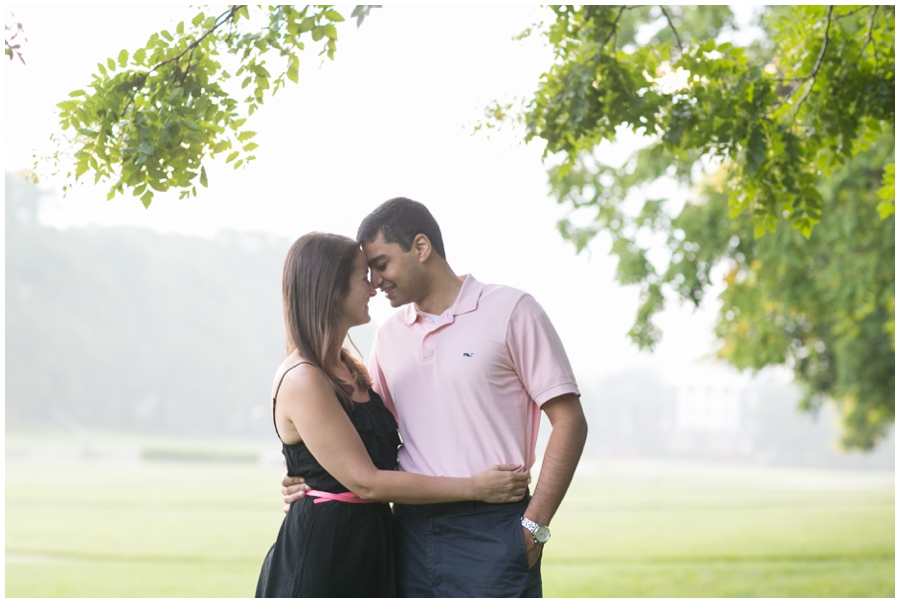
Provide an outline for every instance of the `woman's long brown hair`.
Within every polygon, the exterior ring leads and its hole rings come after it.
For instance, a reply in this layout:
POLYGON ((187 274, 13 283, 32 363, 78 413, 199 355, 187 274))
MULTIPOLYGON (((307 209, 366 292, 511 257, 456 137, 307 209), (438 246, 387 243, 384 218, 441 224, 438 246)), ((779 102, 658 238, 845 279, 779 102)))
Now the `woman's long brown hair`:
POLYGON ((339 235, 313 232, 300 237, 291 247, 286 256, 283 273, 283 304, 288 354, 295 348, 302 357, 322 370, 333 386, 338 397, 346 409, 351 409, 354 385, 366 391, 372 384, 362 363, 351 355, 338 339, 337 330, 340 304, 348 292, 356 258, 360 250, 357 241, 339 235), (353 381, 347 382, 337 377, 326 361, 331 359, 338 348, 342 359, 350 369, 353 381))

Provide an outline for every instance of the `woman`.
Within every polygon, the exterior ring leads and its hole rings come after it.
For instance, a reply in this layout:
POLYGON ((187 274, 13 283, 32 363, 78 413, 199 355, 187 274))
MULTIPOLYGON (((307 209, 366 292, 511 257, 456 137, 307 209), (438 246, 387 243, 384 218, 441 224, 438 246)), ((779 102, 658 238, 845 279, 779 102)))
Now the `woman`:
POLYGON ((396 471, 399 440, 396 420, 373 390, 366 370, 342 345, 351 327, 369 322, 368 301, 376 293, 368 278, 367 260, 355 241, 338 235, 310 233, 297 240, 288 252, 283 271, 283 300, 289 355, 277 370, 273 388, 273 417, 278 436, 282 440, 288 475, 303 475, 312 490, 290 507, 275 543, 266 556, 257 587, 256 597, 340 596, 355 597, 394 596, 394 569, 391 512, 384 500, 415 504, 475 500, 498 503, 518 501, 524 496, 527 476, 511 465, 494 466, 473 478, 441 478, 396 471))

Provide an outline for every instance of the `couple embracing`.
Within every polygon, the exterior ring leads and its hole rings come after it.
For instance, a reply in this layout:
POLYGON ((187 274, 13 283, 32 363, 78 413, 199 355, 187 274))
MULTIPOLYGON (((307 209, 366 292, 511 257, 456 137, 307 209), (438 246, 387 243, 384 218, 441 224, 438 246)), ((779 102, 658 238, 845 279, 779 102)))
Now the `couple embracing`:
POLYGON ((282 442, 288 472, 282 482, 288 509, 276 541, 264 559, 256 597, 541 597, 540 557, 551 536, 548 527, 569 485, 584 446, 587 429, 574 376, 561 341, 541 306, 528 294, 509 287, 480 283, 471 275, 458 277, 447 262, 439 226, 424 204, 397 197, 382 204, 361 222, 356 239, 313 232, 298 239, 288 252, 283 272, 283 302, 289 354, 277 371, 272 387, 274 428, 282 442), (378 330, 367 369, 342 346, 350 327, 369 322, 368 303, 378 288, 397 310, 378 330), (531 495, 528 488, 542 410, 552 425, 539 479, 531 495))

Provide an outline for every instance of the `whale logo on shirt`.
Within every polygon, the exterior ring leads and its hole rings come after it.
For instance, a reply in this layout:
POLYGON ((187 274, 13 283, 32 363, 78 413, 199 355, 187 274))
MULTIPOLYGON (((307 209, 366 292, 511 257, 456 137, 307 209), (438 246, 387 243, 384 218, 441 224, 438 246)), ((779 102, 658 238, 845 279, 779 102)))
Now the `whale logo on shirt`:
POLYGON ((464 352, 463 355, 465 357, 473 357, 474 355, 474 353, 472 353, 464 352))

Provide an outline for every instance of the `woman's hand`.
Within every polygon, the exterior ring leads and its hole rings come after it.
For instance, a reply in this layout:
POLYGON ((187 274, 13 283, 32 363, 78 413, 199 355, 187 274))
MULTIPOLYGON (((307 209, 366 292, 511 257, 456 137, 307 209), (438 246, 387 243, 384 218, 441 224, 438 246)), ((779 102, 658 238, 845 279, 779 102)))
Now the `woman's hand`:
POLYGON ((529 479, 529 475, 521 470, 521 466, 507 464, 505 465, 496 465, 486 470, 474 477, 474 499, 492 503, 505 503, 519 501, 524 497, 529 479))

